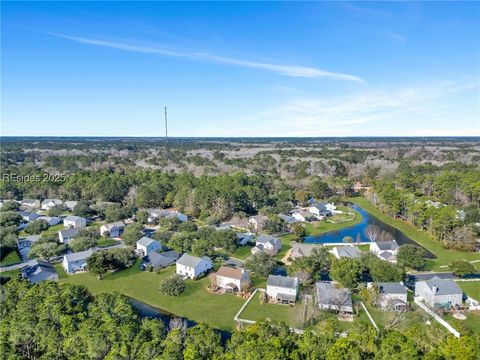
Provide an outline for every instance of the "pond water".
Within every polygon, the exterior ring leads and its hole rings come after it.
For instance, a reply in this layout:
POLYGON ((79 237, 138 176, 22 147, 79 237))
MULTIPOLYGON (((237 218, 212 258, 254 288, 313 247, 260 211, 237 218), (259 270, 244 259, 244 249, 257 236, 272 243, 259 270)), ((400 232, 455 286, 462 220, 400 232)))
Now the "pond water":
MULTIPOLYGON (((346 236, 352 237, 356 243, 359 238, 361 243, 369 243, 370 241, 366 236, 365 231, 368 225, 376 225, 382 230, 392 235, 399 245, 412 244, 419 246, 422 246, 409 238, 398 229, 387 224, 378 219, 357 205, 352 205, 352 208, 361 214, 362 220, 360 223, 335 231, 328 232, 317 236, 307 236, 304 240, 305 243, 319 243, 324 244, 341 243, 346 236)), ((427 255, 426 257, 432 259, 436 257, 433 254, 424 248, 427 255)))
MULTIPOLYGON (((160 319, 164 322, 167 328, 172 318, 179 318, 177 316, 169 312, 162 309, 145 303, 137 299, 133 298, 128 298, 133 307, 135 308, 142 318, 145 317, 160 319)), ((225 330, 216 329, 219 334, 220 334, 222 342, 225 343, 231 337, 231 333, 225 330)), ((188 328, 198 324, 194 321, 190 320, 186 318, 180 317, 180 318, 186 322, 188 328)))

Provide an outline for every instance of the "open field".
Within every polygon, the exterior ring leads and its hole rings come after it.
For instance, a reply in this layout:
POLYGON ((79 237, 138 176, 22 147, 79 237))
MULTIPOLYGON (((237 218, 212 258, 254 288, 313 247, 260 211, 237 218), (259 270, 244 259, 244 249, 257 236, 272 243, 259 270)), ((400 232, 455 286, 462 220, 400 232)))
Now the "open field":
POLYGON ((240 246, 236 249, 232 255, 233 258, 238 258, 236 259, 244 260, 250 256, 251 254, 251 250, 253 246, 247 245, 243 246, 240 246))
POLYGON ((154 272, 143 272, 138 269, 139 261, 135 265, 128 269, 120 272, 106 275, 103 280, 99 280, 95 277, 87 273, 71 275, 61 278, 59 282, 86 286, 92 293, 111 292, 119 292, 148 304, 162 309, 173 314, 198 322, 203 322, 220 329, 233 330, 235 326, 233 318, 246 300, 229 294, 219 295, 210 294, 207 290, 210 281, 206 278, 196 281, 186 280, 186 291, 178 297, 171 297, 161 294, 158 289, 161 281, 175 273, 175 266, 164 269, 158 274, 154 272))
POLYGON ((427 261, 427 270, 441 270, 440 265, 448 265, 453 260, 462 259, 471 261, 474 260, 480 260, 480 254, 471 252, 464 252, 456 250, 444 249, 440 242, 433 239, 430 235, 423 231, 417 229, 409 224, 397 219, 393 219, 382 213, 364 197, 347 198, 347 200, 355 203, 362 207, 363 209, 387 224, 395 227, 401 231, 407 236, 421 245, 436 255, 436 259, 427 261))

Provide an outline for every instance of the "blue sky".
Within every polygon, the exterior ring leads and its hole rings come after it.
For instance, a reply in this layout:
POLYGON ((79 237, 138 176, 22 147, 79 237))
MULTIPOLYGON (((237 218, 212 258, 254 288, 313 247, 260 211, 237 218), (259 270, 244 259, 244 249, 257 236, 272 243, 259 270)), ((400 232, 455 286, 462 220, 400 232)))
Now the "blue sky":
POLYGON ((428 136, 480 135, 480 4, 476 2, 277 2, 215 3, 181 2, 2 2, 1 86, 2 94, 1 135, 111 136, 163 136, 163 106, 168 105, 170 136, 428 136))

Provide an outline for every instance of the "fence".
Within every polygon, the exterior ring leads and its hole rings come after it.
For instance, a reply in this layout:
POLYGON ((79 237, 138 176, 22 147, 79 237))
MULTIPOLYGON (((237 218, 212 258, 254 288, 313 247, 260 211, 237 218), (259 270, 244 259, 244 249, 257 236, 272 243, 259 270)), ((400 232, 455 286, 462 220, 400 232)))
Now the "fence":
POLYGON ((414 297, 414 302, 421 308, 430 315, 439 323, 443 326, 451 333, 456 337, 460 337, 460 333, 456 330, 448 323, 441 317, 425 304, 417 297, 414 297))

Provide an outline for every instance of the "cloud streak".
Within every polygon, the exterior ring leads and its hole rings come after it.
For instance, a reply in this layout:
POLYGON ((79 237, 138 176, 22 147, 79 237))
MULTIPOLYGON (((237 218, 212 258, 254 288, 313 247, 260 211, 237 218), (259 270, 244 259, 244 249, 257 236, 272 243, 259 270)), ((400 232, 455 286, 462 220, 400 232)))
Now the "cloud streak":
POLYGON ((78 43, 111 48, 120 50, 140 53, 182 58, 228 65, 269 71, 278 74, 291 77, 314 78, 323 78, 327 79, 362 83, 366 82, 361 78, 354 75, 329 71, 313 67, 294 65, 276 64, 263 62, 259 62, 220 56, 213 54, 201 52, 186 52, 157 47, 145 46, 120 42, 110 41, 99 39, 88 38, 52 33, 48 34, 70 40, 78 43))

